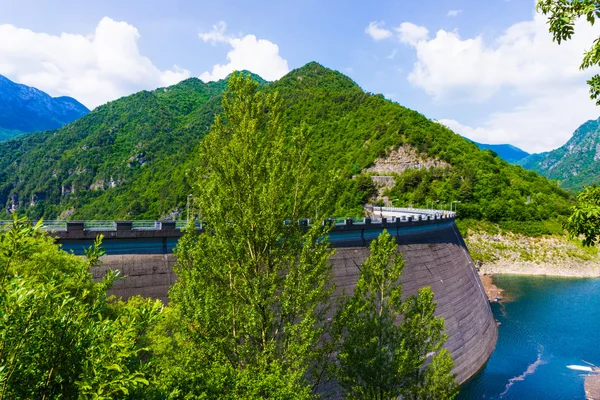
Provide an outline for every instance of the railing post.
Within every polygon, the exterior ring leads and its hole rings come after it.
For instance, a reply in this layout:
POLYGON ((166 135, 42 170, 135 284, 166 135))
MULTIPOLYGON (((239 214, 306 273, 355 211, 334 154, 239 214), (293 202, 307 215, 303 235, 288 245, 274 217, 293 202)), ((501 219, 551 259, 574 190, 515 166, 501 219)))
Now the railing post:
POLYGON ((84 221, 67 221, 66 224, 66 228, 67 232, 82 231, 83 231, 85 226, 84 221))
POLYGON ((160 230, 175 230, 176 228, 176 222, 174 221, 159 221, 160 230))
POLYGON ((326 218, 322 220, 322 226, 335 226, 336 222, 335 219, 330 218, 326 218))
POLYGON ((115 221, 114 224, 115 229, 118 231, 127 231, 132 230, 132 221, 115 221))

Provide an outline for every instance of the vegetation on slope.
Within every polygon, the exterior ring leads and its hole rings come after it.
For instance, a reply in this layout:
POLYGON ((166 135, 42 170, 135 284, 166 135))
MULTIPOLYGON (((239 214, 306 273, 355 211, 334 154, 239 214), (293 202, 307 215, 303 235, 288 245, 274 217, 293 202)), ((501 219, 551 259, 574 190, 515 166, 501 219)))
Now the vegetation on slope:
POLYGON ((290 127, 305 122, 310 128, 313 155, 318 168, 338 168, 346 179, 346 186, 338 202, 338 214, 355 215, 361 213, 360 204, 365 195, 350 177, 371 164, 377 157, 384 156, 402 144, 410 145, 427 156, 441 160, 452 166, 447 168, 408 170, 396 178, 396 185, 388 193, 397 205, 423 206, 460 201, 459 216, 493 221, 510 220, 524 221, 554 218, 568 215, 571 200, 568 194, 538 174, 510 164, 496 156, 492 151, 480 151, 475 144, 416 112, 389 101, 380 96, 364 92, 348 78, 337 72, 329 70, 316 63, 310 63, 272 84, 268 90, 278 90, 286 100, 286 116, 290 127))
POLYGON ((223 97, 223 118, 218 117, 201 149, 203 162, 192 175, 203 215, 211 231, 198 234, 190 228, 178 247, 176 271, 179 278, 169 293, 171 302, 166 308, 157 300, 134 298, 125 303, 105 296, 119 272, 109 271, 99 283, 92 282, 90 272, 103 254, 99 238, 83 259, 62 251, 40 227, 16 218, 8 230, 0 233, 0 400, 17 398, 166 399, 314 399, 336 397, 373 399, 398 397, 452 399, 457 391, 451 355, 441 347, 446 339, 443 319, 435 316, 436 305, 429 287, 403 299, 399 281, 403 264, 394 238, 386 232, 372 244, 370 257, 363 263, 355 296, 341 299, 334 319, 329 307, 333 307, 330 257, 333 251, 322 237, 330 226, 315 224, 307 232, 296 224, 281 224, 282 218, 299 218, 317 208, 318 186, 311 183, 327 177, 312 169, 301 129, 292 138, 282 129, 280 98, 257 91, 257 84, 240 76, 231 79, 230 92, 223 97), (360 346, 361 355, 351 354, 360 346))
MULTIPOLYGON (((185 173, 200 161, 195 151, 220 109, 220 98, 226 82, 203 83, 195 78, 171 87, 150 92, 143 92, 109 103, 61 130, 36 137, 19 138, 0 145, 0 201, 7 211, 14 203, 34 217, 55 218, 72 214, 70 218, 152 218, 167 217, 184 208, 190 186, 185 173)), ((336 171, 342 177, 334 214, 341 216, 362 216, 362 204, 369 196, 368 187, 359 186, 360 179, 351 179, 376 160, 401 145, 409 145, 424 155, 446 162, 450 167, 407 171, 396 177, 396 185, 387 193, 396 205, 426 206, 460 201, 459 216, 494 221, 510 220, 525 221, 561 218, 567 214, 572 201, 568 194, 537 174, 509 164, 488 151, 480 151, 476 145, 418 113, 376 95, 366 93, 348 77, 313 62, 291 72, 279 81, 261 86, 268 92, 277 91, 283 99, 287 132, 304 124, 308 132, 308 143, 315 168, 323 172, 336 171)))
POLYGON ((591 185, 599 183, 600 165, 597 161, 600 157, 600 119, 598 120, 589 120, 580 126, 566 144, 552 151, 538 154, 532 154, 517 163, 527 169, 535 171, 549 179, 560 181, 560 186, 566 189, 579 190, 584 186, 591 185))
POLYGON ((55 132, 47 132, 13 140, 0 144, 0 201, 9 207, 14 204, 26 209, 32 217, 44 216, 54 218, 66 210, 74 209, 78 218, 148 217, 156 218, 174 209, 185 200, 188 185, 185 180, 185 163, 198 142, 208 130, 214 116, 220 109, 220 95, 224 87, 224 82, 205 84, 196 79, 189 79, 175 86, 150 92, 143 91, 102 106, 83 118, 55 132))
POLYGON ((16 130, 0 128, 0 141, 3 141, 8 140, 21 134, 22 134, 22 132, 18 130, 16 130))

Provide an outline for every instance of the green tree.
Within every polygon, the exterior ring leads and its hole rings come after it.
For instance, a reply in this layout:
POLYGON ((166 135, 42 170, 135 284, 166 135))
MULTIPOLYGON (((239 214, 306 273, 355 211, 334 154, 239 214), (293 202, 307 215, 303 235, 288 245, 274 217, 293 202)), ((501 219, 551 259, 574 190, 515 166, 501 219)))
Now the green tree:
POLYGON ((436 306, 431 288, 421 288, 417 294, 402 300, 402 289, 399 281, 405 263, 400 254, 394 255, 397 245, 394 238, 385 231, 371 245, 371 254, 361 266, 360 276, 352 297, 347 298, 341 306, 336 316, 336 331, 340 338, 336 376, 346 398, 367 399, 396 399, 400 396, 405 399, 451 399, 457 394, 457 387, 452 372, 453 362, 448 352, 442 346, 448 336, 444 332, 444 320, 434 316, 436 306))
POLYGON ((241 74, 235 74, 229 78, 228 90, 223 97, 223 114, 216 117, 210 132, 202 143, 193 191, 195 204, 202 217, 205 229, 199 236, 192 229, 181 239, 176 252, 178 280, 170 292, 171 303, 183 322, 184 330, 177 333, 183 342, 163 341, 163 347, 185 347, 191 371, 181 366, 179 376, 170 371, 158 378, 158 385, 165 387, 171 397, 267 398, 288 399, 309 398, 321 376, 322 345, 327 304, 332 290, 329 286, 331 249, 321 239, 327 228, 316 224, 307 229, 296 222, 300 218, 327 213, 328 186, 319 184, 320 177, 312 170, 303 127, 288 134, 283 129, 282 104, 277 93, 259 92, 257 83, 241 74), (167 373, 171 382, 186 382, 186 392, 165 382, 167 373), (192 372, 196 382, 191 382, 180 375, 192 372))
POLYGON ((118 276, 111 272, 99 283, 92 282, 89 268, 95 266, 102 252, 99 247, 100 238, 88 253, 87 261, 60 250, 53 239, 40 230, 41 225, 32 226, 24 220, 16 218, 7 232, 0 232, 0 272, 3 281, 0 290, 0 399, 57 398, 71 399, 82 398, 111 399, 124 397, 133 389, 148 384, 145 375, 146 365, 137 360, 143 350, 139 341, 145 330, 159 314, 161 302, 145 301, 133 310, 123 306, 116 314, 107 311, 111 306, 106 300, 106 291, 118 276))
POLYGON ((377 190, 372 178, 368 175, 363 173, 356 176, 356 180, 357 190, 361 192, 362 198, 362 202, 365 203, 369 201, 369 199, 377 194, 377 190))
POLYGON ((571 215, 566 222, 565 227, 569 232, 571 238, 577 237, 581 235, 584 237, 583 242, 584 246, 591 246, 596 244, 600 238, 600 186, 594 186, 590 187, 585 187, 583 191, 577 196, 578 204, 573 207, 571 215))
MULTIPOLYGON (((579 18, 584 17, 591 26, 595 24, 597 18, 600 18, 600 3, 596 0, 539 0, 537 4, 537 10, 548 16, 549 31, 553 36, 553 40, 560 44, 564 41, 570 40, 575 32, 574 25, 579 18)), ((600 36, 594 40, 591 47, 585 53, 580 68, 581 70, 596 66, 600 66, 600 36)), ((590 97, 596 100, 596 104, 600 106, 600 75, 596 74, 586 82, 590 85, 590 97)))

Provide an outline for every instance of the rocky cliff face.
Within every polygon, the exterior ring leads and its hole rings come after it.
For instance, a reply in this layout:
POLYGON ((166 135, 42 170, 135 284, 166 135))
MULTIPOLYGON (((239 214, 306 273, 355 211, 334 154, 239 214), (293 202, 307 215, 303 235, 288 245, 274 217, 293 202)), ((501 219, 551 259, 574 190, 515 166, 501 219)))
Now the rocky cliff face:
POLYGON ((600 119, 588 121, 580 126, 574 133, 570 140, 563 146, 553 151, 530 155, 517 163, 527 169, 533 170, 550 179, 558 180, 563 188, 579 190, 582 186, 600 183, 600 119))
POLYGON ((445 168, 450 166, 449 164, 443 161, 435 159, 419 153, 412 147, 408 145, 404 145, 393 151, 389 155, 376 159, 372 166, 366 169, 365 172, 380 175, 386 175, 392 173, 400 174, 409 169, 417 169, 435 167, 445 168))
POLYGON ((57 129, 90 112, 87 108, 76 100, 70 97, 60 97, 54 98, 35 88, 15 83, 0 74, 0 141, 8 139, 20 133, 57 129))

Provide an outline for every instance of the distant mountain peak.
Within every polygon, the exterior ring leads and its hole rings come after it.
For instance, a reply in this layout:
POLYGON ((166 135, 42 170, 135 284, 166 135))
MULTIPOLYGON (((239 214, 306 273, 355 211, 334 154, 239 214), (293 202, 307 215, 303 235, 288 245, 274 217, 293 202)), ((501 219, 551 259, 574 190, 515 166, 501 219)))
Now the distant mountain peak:
POLYGON ((63 96, 54 98, 39 89, 14 82, 4 76, 0 75, 0 142, 21 133, 41 131, 59 128, 90 112, 84 105, 71 97, 63 96))
POLYGON ((480 149, 484 150, 486 149, 494 151, 499 157, 506 161, 510 163, 516 163, 530 154, 517 147, 510 144, 483 144, 474 142, 480 149))
MULTIPOLYGON (((269 84, 269 81, 268 81, 264 79, 259 75, 248 70, 239 70, 241 71, 236 71, 241 73, 244 75, 250 75, 251 78, 256 82, 262 85, 265 84, 269 84)), ((231 74, 227 76, 226 80, 228 80, 231 75, 231 74)))
POLYGON ((276 86, 286 86, 300 88, 313 88, 319 91, 331 92, 348 91, 362 91, 359 85, 350 78, 338 71, 327 68, 316 62, 312 61, 301 67, 293 70, 276 82, 276 86))
POLYGON ((533 154, 520 161, 520 165, 527 169, 533 170, 551 179, 560 181, 562 187, 570 189, 579 189, 583 186, 600 183, 600 119, 586 121, 575 130, 571 138, 562 146, 549 152, 533 154))

